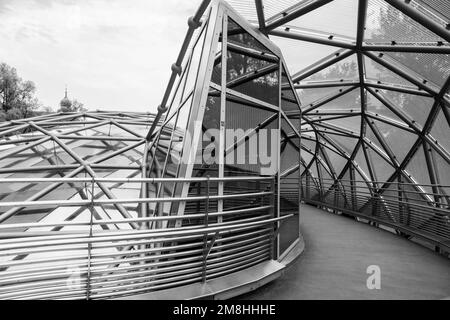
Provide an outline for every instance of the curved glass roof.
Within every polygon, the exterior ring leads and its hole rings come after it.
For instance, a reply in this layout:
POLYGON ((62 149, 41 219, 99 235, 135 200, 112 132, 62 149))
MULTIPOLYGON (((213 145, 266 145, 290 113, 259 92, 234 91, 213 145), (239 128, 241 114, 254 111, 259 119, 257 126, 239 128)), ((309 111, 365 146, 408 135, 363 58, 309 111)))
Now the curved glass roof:
POLYGON ((450 2, 440 0, 427 1, 417 0, 406 1, 394 0, 307 0, 299 1, 245 0, 228 0, 233 7, 279 46, 284 56, 302 105, 301 133, 302 137, 302 176, 333 180, 364 180, 375 188, 389 188, 391 182, 410 183, 429 200, 447 204, 447 191, 435 185, 450 185, 450 112, 449 80, 450 70, 450 2))

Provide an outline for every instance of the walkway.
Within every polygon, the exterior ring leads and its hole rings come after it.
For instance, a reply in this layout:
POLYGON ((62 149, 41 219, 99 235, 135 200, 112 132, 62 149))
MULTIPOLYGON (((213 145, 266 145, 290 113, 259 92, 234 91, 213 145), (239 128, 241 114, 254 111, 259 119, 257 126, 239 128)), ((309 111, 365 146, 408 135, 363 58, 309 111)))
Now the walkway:
POLYGON ((301 211, 302 231, 306 245, 305 250, 297 261, 287 269, 284 275, 277 280, 251 293, 241 296, 242 299, 439 299, 450 297, 450 259, 441 256, 428 249, 386 231, 369 226, 341 216, 330 214, 309 205, 303 205, 301 211), (366 268, 370 265, 378 265, 381 269, 381 290, 368 290, 366 286, 366 268))

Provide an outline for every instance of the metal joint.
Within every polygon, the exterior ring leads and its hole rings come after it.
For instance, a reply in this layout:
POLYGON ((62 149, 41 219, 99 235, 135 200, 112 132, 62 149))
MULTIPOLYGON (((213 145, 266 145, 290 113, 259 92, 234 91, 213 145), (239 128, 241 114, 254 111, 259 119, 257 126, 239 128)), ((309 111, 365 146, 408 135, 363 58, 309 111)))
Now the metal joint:
POLYGON ((192 16, 188 18, 188 24, 189 28, 194 29, 196 29, 201 26, 201 22, 200 21, 196 21, 193 16, 192 16))
POLYGON ((176 64, 177 63, 173 63, 171 66, 172 73, 173 72, 174 72, 179 75, 182 73, 182 68, 181 66, 176 64))

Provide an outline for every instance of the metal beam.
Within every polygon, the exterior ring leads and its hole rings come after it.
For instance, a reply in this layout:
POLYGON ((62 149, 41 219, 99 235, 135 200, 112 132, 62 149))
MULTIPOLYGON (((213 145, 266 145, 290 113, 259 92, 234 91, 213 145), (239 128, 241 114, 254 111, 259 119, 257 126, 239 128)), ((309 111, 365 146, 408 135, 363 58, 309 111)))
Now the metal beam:
POLYGON ((394 44, 388 45, 372 44, 374 45, 368 44, 363 44, 362 51, 390 52, 398 52, 421 53, 444 54, 450 54, 450 46, 440 46, 436 44, 430 45, 400 45, 394 44))
POLYGON ((167 110, 167 102, 178 74, 181 74, 182 69, 181 65, 192 38, 194 32, 201 24, 200 20, 211 0, 203 0, 201 3, 194 16, 189 18, 188 23, 189 27, 184 40, 176 61, 172 66, 171 70, 172 72, 167 86, 160 105, 158 107, 158 112, 147 134, 146 139, 149 140, 153 137, 153 133, 157 126, 161 117, 167 110))
POLYGON ((419 23, 429 30, 433 32, 437 35, 444 39, 448 42, 450 42, 450 30, 446 29, 446 26, 440 24, 428 17, 423 13, 422 13, 411 5, 410 1, 390 0, 384 0, 388 3, 403 13, 419 23))
POLYGON ((314 74, 352 55, 355 52, 352 50, 340 50, 320 60, 314 64, 304 69, 299 71, 292 76, 292 80, 294 83, 302 80, 313 74, 314 74))
POLYGON ((375 88, 389 90, 404 93, 422 96, 428 97, 432 97, 428 92, 410 87, 406 87, 393 84, 389 83, 383 83, 379 81, 378 82, 367 80, 365 82, 365 86, 375 88))
POLYGON ((265 33, 266 25, 265 20, 264 7, 262 1, 263 0, 255 0, 255 5, 258 19, 259 27, 260 31, 264 33, 265 33))
MULTIPOLYGON (((321 88, 338 87, 357 86, 359 85, 359 81, 349 80, 343 80, 339 81, 309 81, 302 84, 294 85, 294 89, 310 89, 321 88)), ((286 87, 284 88, 289 88, 290 90, 290 87, 286 87)))
POLYGON ((422 81, 420 81, 416 78, 398 67, 387 61, 379 57, 375 54, 372 52, 364 52, 364 56, 365 55, 386 68, 412 83, 416 85, 421 89, 426 91, 432 95, 434 96, 434 95, 438 94, 437 90, 436 90, 432 88, 428 85, 422 82, 426 79, 423 79, 422 77, 422 81))
POLYGON ((307 115, 307 113, 341 96, 355 89, 357 87, 350 87, 345 89, 341 89, 338 93, 331 96, 325 97, 309 104, 309 107, 302 110, 303 114, 307 115))
MULTIPOLYGON (((235 43, 229 42, 228 41, 227 46, 228 51, 237 53, 241 54, 258 59, 270 62, 277 63, 279 59, 278 57, 269 53, 242 46, 235 43)), ((222 56, 218 56, 217 59, 219 60, 222 56)))
POLYGON ((373 88, 366 88, 374 97, 380 101, 383 105, 397 116, 410 127, 416 131, 416 133, 420 134, 422 128, 419 127, 414 120, 409 117, 404 111, 396 107, 386 98, 380 93, 376 90, 371 89, 373 88))
POLYGON ((270 23, 266 26, 266 30, 272 30, 288 22, 293 20, 314 10, 324 5, 329 3, 334 0, 319 0, 315 1, 311 1, 305 5, 300 4, 300 6, 296 7, 290 12, 285 12, 281 13, 282 17, 270 23))
POLYGON ((355 44, 347 42, 324 38, 304 34, 297 32, 292 32, 276 30, 272 30, 268 32, 270 36, 271 35, 280 37, 309 42, 336 47, 350 49, 355 49, 355 44))

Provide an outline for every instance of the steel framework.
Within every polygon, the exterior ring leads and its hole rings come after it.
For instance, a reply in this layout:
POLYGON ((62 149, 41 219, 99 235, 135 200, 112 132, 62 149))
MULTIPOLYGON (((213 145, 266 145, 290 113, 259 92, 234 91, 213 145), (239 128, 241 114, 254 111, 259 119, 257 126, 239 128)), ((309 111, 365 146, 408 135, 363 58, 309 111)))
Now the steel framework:
POLYGON ((449 5, 437 1, 439 11, 421 0, 315 0, 272 2, 261 0, 229 1, 235 9, 222 0, 205 1, 188 21, 189 27, 157 114, 102 112, 52 114, 0 124, 0 298, 111 298, 196 285, 204 289, 212 281, 258 266, 274 275, 282 266, 276 264, 297 255, 302 241, 299 226, 299 204, 301 200, 432 244, 440 251, 450 250, 450 133, 450 61, 449 5), (274 170, 265 171, 265 164, 251 153, 250 141, 263 139, 266 128, 276 132, 274 170), (303 47, 320 49, 324 56, 316 62, 301 64, 303 47), (228 156, 243 147, 246 163, 240 165, 228 156), (338 27, 341 16, 353 19, 355 26, 351 31, 338 27), (227 137, 226 129, 243 129, 244 135, 227 137), (290 76, 287 69, 298 71, 290 76))
POLYGON ((302 102, 301 130, 302 140, 301 174, 302 178, 302 199, 310 203, 346 213, 377 225, 386 226, 402 235, 425 239, 435 245, 437 250, 449 250, 449 225, 450 145, 449 114, 450 58, 450 5, 442 2, 417 0, 406 1, 396 0, 319 0, 272 2, 229 0, 234 7, 281 48, 287 58, 287 65, 293 73, 292 79, 302 102), (297 71, 303 57, 303 49, 330 53, 314 63, 309 63, 297 71), (420 210, 420 219, 414 214, 420 210))
MULTIPOLYGON (((299 253, 302 244, 299 226, 299 189, 292 193, 289 183, 294 180, 299 186, 300 134, 300 105, 280 52, 263 34, 253 28, 224 2, 216 1, 209 6, 205 2, 189 22, 189 28, 165 95, 157 115, 126 112, 59 113, 0 124, 0 198, 0 299, 37 299, 41 298, 90 299, 111 298, 162 291, 176 287, 192 294, 192 285, 201 293, 210 285, 227 291, 230 282, 222 277, 243 271, 260 269, 263 278, 272 278, 299 253), (268 137, 272 163, 266 164, 250 150, 250 140, 267 141, 268 137), (230 137, 225 133, 230 129, 245 130, 244 134, 230 137), (243 151, 245 162, 234 162, 234 153, 243 151), (267 128, 275 133, 275 139, 264 134, 267 128), (212 128, 220 132, 214 140, 210 135, 212 128), (200 153, 200 162, 191 161, 200 153), (175 74, 181 75, 175 85, 175 74)), ((246 279, 251 284, 261 277, 256 273, 246 279)))

